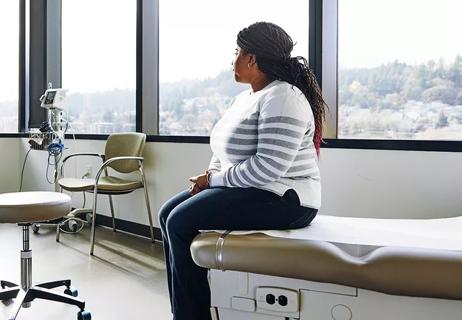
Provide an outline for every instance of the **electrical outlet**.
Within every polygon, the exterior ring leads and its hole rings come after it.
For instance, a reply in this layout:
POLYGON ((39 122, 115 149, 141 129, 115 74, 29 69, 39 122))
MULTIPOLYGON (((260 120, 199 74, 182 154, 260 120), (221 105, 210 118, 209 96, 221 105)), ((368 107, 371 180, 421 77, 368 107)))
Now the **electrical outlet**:
POLYGON ((299 308, 299 304, 298 291, 283 288, 271 287, 258 287, 256 291, 257 305, 258 308, 279 312, 298 312, 299 308))

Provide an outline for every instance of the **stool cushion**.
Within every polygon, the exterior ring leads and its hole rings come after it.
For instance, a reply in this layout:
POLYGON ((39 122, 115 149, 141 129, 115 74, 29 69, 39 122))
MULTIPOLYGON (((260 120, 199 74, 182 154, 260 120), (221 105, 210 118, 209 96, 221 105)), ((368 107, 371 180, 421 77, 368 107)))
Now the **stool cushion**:
POLYGON ((63 217, 70 212, 70 208, 71 198, 65 194, 53 192, 32 191, 34 192, 20 192, 0 194, 0 223, 30 223, 47 221, 63 217))

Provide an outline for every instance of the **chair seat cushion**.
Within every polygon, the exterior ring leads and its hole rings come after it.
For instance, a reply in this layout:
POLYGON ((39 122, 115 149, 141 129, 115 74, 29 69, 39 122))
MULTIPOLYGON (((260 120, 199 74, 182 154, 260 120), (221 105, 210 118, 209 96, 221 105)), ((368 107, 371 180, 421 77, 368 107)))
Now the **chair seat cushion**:
POLYGON ((0 194, 0 223, 30 223, 46 221, 57 219, 62 217, 69 213, 71 200, 69 196, 65 194, 53 192, 37 192, 20 192, 0 194))
MULTIPOLYGON (((100 177, 98 185, 98 192, 102 192, 115 193, 131 191, 143 187, 142 181, 127 180, 116 177, 110 176, 106 177, 100 177)), ((66 190, 71 191, 92 191, 94 187, 95 180, 93 179, 64 178, 58 180, 58 182, 61 187, 66 190)))

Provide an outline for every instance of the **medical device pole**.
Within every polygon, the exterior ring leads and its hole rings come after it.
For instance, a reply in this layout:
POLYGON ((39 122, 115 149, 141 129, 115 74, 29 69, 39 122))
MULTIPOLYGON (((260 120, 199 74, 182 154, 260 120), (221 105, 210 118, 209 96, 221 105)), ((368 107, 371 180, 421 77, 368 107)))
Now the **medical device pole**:
MULTIPOLYGON (((58 109, 54 108, 50 108, 48 111, 48 120, 53 131, 55 136, 53 138, 57 138, 59 142, 64 144, 64 131, 62 125, 62 111, 58 109)), ((60 188, 58 183, 59 173, 59 161, 61 157, 63 149, 60 154, 56 153, 53 154, 54 160, 54 178, 55 192, 59 192, 60 188)))
POLYGON ((60 189, 58 181, 59 164, 60 156, 56 155, 54 155, 54 182, 55 192, 60 192, 60 189))

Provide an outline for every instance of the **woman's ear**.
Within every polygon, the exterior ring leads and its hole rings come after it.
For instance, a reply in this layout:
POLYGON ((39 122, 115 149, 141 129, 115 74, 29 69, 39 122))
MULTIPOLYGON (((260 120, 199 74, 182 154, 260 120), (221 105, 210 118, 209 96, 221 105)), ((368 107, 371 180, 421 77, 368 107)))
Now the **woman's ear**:
POLYGON ((248 61, 248 65, 247 65, 249 69, 254 67, 257 66, 256 57, 254 54, 249 54, 248 57, 249 55, 248 61))

